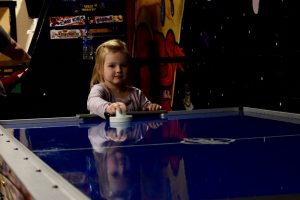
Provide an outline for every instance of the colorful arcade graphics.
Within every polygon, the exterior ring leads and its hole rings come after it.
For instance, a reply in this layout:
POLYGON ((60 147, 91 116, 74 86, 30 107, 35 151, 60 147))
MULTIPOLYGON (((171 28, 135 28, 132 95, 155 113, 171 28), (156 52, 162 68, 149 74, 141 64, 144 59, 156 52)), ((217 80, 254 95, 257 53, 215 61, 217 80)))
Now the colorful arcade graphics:
POLYGON ((137 0, 136 3, 136 14, 135 18, 136 28, 134 42, 134 56, 138 58, 158 59, 165 58, 170 58, 170 61, 164 62, 159 61, 156 63, 143 64, 140 69, 140 77, 142 80, 140 87, 151 100, 158 100, 161 105, 168 111, 172 109, 174 94, 174 90, 176 78, 176 73, 178 69, 183 71, 182 63, 176 63, 171 61, 171 58, 182 57, 184 56, 183 50, 179 45, 182 19, 184 8, 184 1, 179 0, 165 1, 166 0, 160 1, 137 0), (153 88, 159 85, 159 91, 153 88))

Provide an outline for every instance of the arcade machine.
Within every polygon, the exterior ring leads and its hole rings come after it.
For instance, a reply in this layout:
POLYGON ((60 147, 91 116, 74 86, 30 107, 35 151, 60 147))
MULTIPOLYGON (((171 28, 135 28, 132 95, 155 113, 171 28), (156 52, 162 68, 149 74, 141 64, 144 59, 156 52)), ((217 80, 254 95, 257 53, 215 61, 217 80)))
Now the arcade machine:
POLYGON ((22 92, 26 96, 28 108, 27 117, 75 116, 78 113, 87 113, 86 100, 88 95, 90 78, 94 64, 94 52, 98 45, 104 41, 114 38, 118 38, 126 41, 126 0, 113 0, 107 1, 91 0, 87 1, 79 0, 45 0, 42 7, 36 29, 30 46, 29 51, 33 57, 28 74, 22 84, 22 92))

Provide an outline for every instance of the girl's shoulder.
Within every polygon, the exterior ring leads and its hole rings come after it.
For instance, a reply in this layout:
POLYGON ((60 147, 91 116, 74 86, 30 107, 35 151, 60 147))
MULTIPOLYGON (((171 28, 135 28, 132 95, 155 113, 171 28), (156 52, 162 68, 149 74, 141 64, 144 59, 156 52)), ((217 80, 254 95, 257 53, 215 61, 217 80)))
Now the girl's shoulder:
POLYGON ((94 84, 91 88, 91 89, 104 90, 108 90, 106 86, 102 83, 96 83, 98 84, 94 84))
POLYGON ((109 89, 104 85, 106 84, 101 83, 97 83, 99 84, 96 84, 91 87, 91 91, 93 91, 99 93, 99 92, 101 93, 110 94, 110 93, 109 89))

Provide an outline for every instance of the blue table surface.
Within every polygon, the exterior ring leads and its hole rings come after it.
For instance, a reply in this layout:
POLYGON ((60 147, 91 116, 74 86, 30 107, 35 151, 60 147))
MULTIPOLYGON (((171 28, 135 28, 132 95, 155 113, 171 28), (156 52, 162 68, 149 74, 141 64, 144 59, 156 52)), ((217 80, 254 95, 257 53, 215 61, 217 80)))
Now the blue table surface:
POLYGON ((81 191, 92 199, 107 199, 113 197, 120 197, 128 199, 220 199, 242 197, 256 197, 300 194, 300 164, 299 160, 300 144, 300 125, 281 121, 264 119, 254 117, 234 115, 229 116, 194 118, 150 119, 135 120, 123 127, 112 127, 109 122, 98 119, 89 119, 76 125, 68 126, 60 125, 52 127, 40 127, 14 128, 14 135, 34 153, 81 191))

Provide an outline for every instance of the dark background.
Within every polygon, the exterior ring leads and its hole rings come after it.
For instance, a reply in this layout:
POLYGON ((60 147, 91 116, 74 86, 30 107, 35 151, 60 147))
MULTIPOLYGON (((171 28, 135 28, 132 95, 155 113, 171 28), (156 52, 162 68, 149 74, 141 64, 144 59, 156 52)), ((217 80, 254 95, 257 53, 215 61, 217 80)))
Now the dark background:
MULTIPOLYGON (((246 106, 300 113, 300 80, 298 76, 299 56, 299 31, 295 29, 299 15, 296 6, 289 4, 287 0, 260 0, 259 12, 255 15, 252 9, 252 0, 216 0, 212 1, 196 0, 186 0, 182 25, 181 37, 179 46, 183 48, 186 57, 180 60, 184 63, 184 72, 178 72, 175 87, 175 96, 173 110, 183 109, 182 102, 184 95, 183 84, 188 84, 191 89, 191 97, 195 108, 209 108, 235 106, 246 106)), ((54 0, 41 7, 41 11, 37 29, 29 51, 33 52, 33 57, 29 71, 22 83, 22 94, 12 94, 5 100, 1 110, 1 118, 53 117, 60 116, 73 116, 79 113, 87 113, 86 104, 92 67, 94 62, 82 60, 82 39, 62 40, 50 40, 47 17, 52 15, 64 16, 73 14, 74 9, 80 1, 76 3, 61 4, 62 0, 54 0)), ((109 13, 118 13, 123 12, 126 16, 126 3, 133 1, 111 1, 115 4, 122 2, 118 8, 112 5, 111 9, 105 10, 109 13)), ((94 39, 94 46, 111 37, 116 37, 116 34, 94 39)), ((122 29, 117 36, 125 39, 128 30, 122 29)))
POLYGON ((181 82, 191 84, 193 102, 198 108, 231 106, 236 105, 265 108, 295 112, 300 112, 299 85, 300 87, 297 71, 299 62, 296 58, 299 53, 299 40, 294 30, 288 30, 298 14, 287 1, 275 0, 260 0, 259 10, 258 14, 254 14, 251 0, 239 0, 227 1, 223 0, 207 1, 194 1, 188 0, 186 1, 180 45, 182 46, 185 52, 191 59, 186 65, 186 74, 182 75, 181 82))

